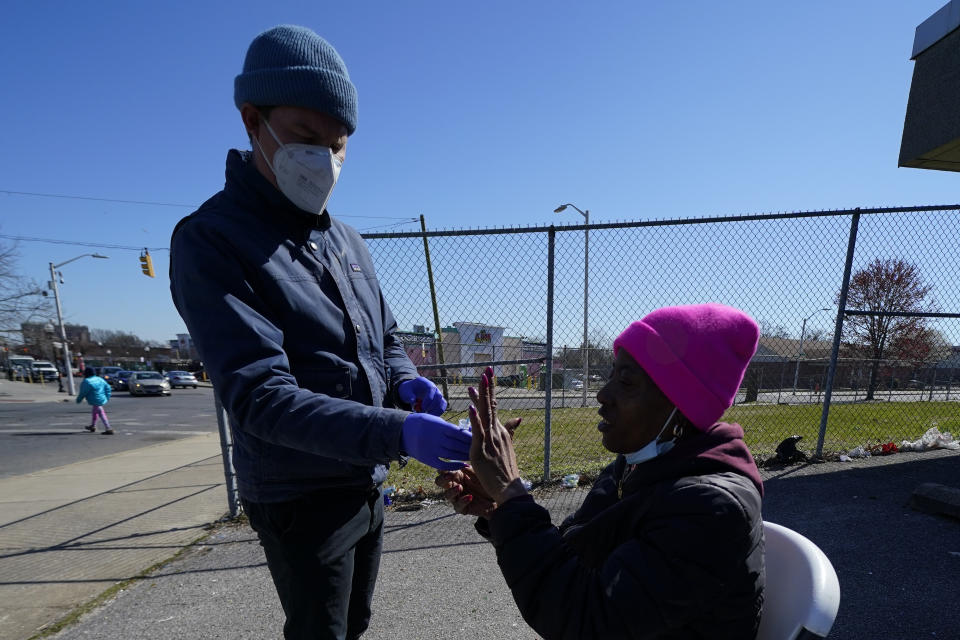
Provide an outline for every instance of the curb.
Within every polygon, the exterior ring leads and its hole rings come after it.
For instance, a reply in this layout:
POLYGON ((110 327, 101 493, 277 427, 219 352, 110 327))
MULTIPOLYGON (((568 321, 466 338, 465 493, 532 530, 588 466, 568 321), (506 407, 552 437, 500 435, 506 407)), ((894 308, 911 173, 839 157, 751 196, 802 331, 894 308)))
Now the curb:
POLYGON ((936 483, 921 483, 914 491, 908 503, 911 508, 925 513, 945 515, 960 519, 960 489, 936 483))

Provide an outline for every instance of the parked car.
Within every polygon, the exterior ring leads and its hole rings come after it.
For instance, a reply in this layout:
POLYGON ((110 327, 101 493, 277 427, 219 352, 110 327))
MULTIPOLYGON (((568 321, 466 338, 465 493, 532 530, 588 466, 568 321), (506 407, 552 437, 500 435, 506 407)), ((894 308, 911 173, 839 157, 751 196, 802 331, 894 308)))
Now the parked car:
POLYGON ((129 391, 129 384, 128 386, 129 379, 134 372, 129 370, 121 370, 114 375, 108 382, 114 391, 129 391))
POLYGON ((123 367, 115 366, 103 366, 98 368, 97 375, 104 379, 109 384, 113 387, 113 380, 119 372, 124 370, 123 367))
POLYGON ((163 375, 156 371, 133 371, 128 380, 129 391, 131 395, 170 395, 170 383, 164 379, 163 375))
POLYGON ((572 379, 570 382, 570 388, 576 391, 583 391, 583 382, 578 379, 572 379))
POLYGON ((32 363, 31 368, 32 377, 35 382, 44 381, 56 381, 59 377, 59 372, 57 369, 51 362, 47 361, 37 360, 32 363))
POLYGON ((192 373, 185 371, 170 371, 165 374, 165 377, 169 382, 171 388, 183 387, 184 388, 190 386, 195 389, 198 387, 198 382, 196 378, 192 373))

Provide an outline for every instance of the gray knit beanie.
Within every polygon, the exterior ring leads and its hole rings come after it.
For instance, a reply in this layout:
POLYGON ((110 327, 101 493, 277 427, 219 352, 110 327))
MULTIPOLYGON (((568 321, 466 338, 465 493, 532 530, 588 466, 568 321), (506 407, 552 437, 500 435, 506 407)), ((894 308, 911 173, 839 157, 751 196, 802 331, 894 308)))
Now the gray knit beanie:
POLYGON ((238 109, 246 102, 259 106, 294 106, 308 108, 333 116, 345 124, 350 135, 356 130, 357 94, 344 62, 332 45, 308 28, 292 25, 279 25, 260 34, 250 43, 242 73, 235 78, 235 103, 238 109))

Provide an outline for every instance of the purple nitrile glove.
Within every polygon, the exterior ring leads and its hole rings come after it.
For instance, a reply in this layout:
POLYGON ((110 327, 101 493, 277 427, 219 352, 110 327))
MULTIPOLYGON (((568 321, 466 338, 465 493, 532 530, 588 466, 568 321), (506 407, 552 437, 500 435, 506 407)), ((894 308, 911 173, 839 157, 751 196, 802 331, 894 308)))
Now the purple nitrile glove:
POLYGON ((463 462, 450 462, 469 460, 469 453, 471 442, 471 435, 440 418, 426 413, 410 413, 402 424, 400 447, 401 451, 438 470, 451 471, 463 468, 463 462))
POLYGON ((447 403, 441 392, 433 382, 423 376, 401 382, 398 387, 398 395, 402 401, 414 407, 416 411, 420 411, 437 416, 441 415, 447 408, 447 403))

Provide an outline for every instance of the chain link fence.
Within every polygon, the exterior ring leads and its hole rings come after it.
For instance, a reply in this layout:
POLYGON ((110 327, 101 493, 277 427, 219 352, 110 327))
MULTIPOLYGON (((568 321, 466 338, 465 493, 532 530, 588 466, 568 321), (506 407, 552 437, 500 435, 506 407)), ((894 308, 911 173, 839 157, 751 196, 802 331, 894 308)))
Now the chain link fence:
POLYGON ((442 385, 450 403, 448 420, 466 419, 467 390, 487 364, 495 367, 501 412, 524 417, 515 439, 523 475, 533 481, 553 480, 573 472, 589 478, 610 461, 612 455, 600 446, 596 395, 612 365, 612 341, 625 326, 660 306, 716 301, 746 310, 761 324, 760 346, 733 406, 723 419, 740 423, 758 461, 765 462, 785 437, 802 435, 801 450, 830 456, 856 447, 918 439, 931 426, 956 433, 960 424, 957 400, 960 395, 960 289, 957 282, 960 206, 811 212, 548 227, 366 234, 366 239, 410 357, 422 373, 442 385))

